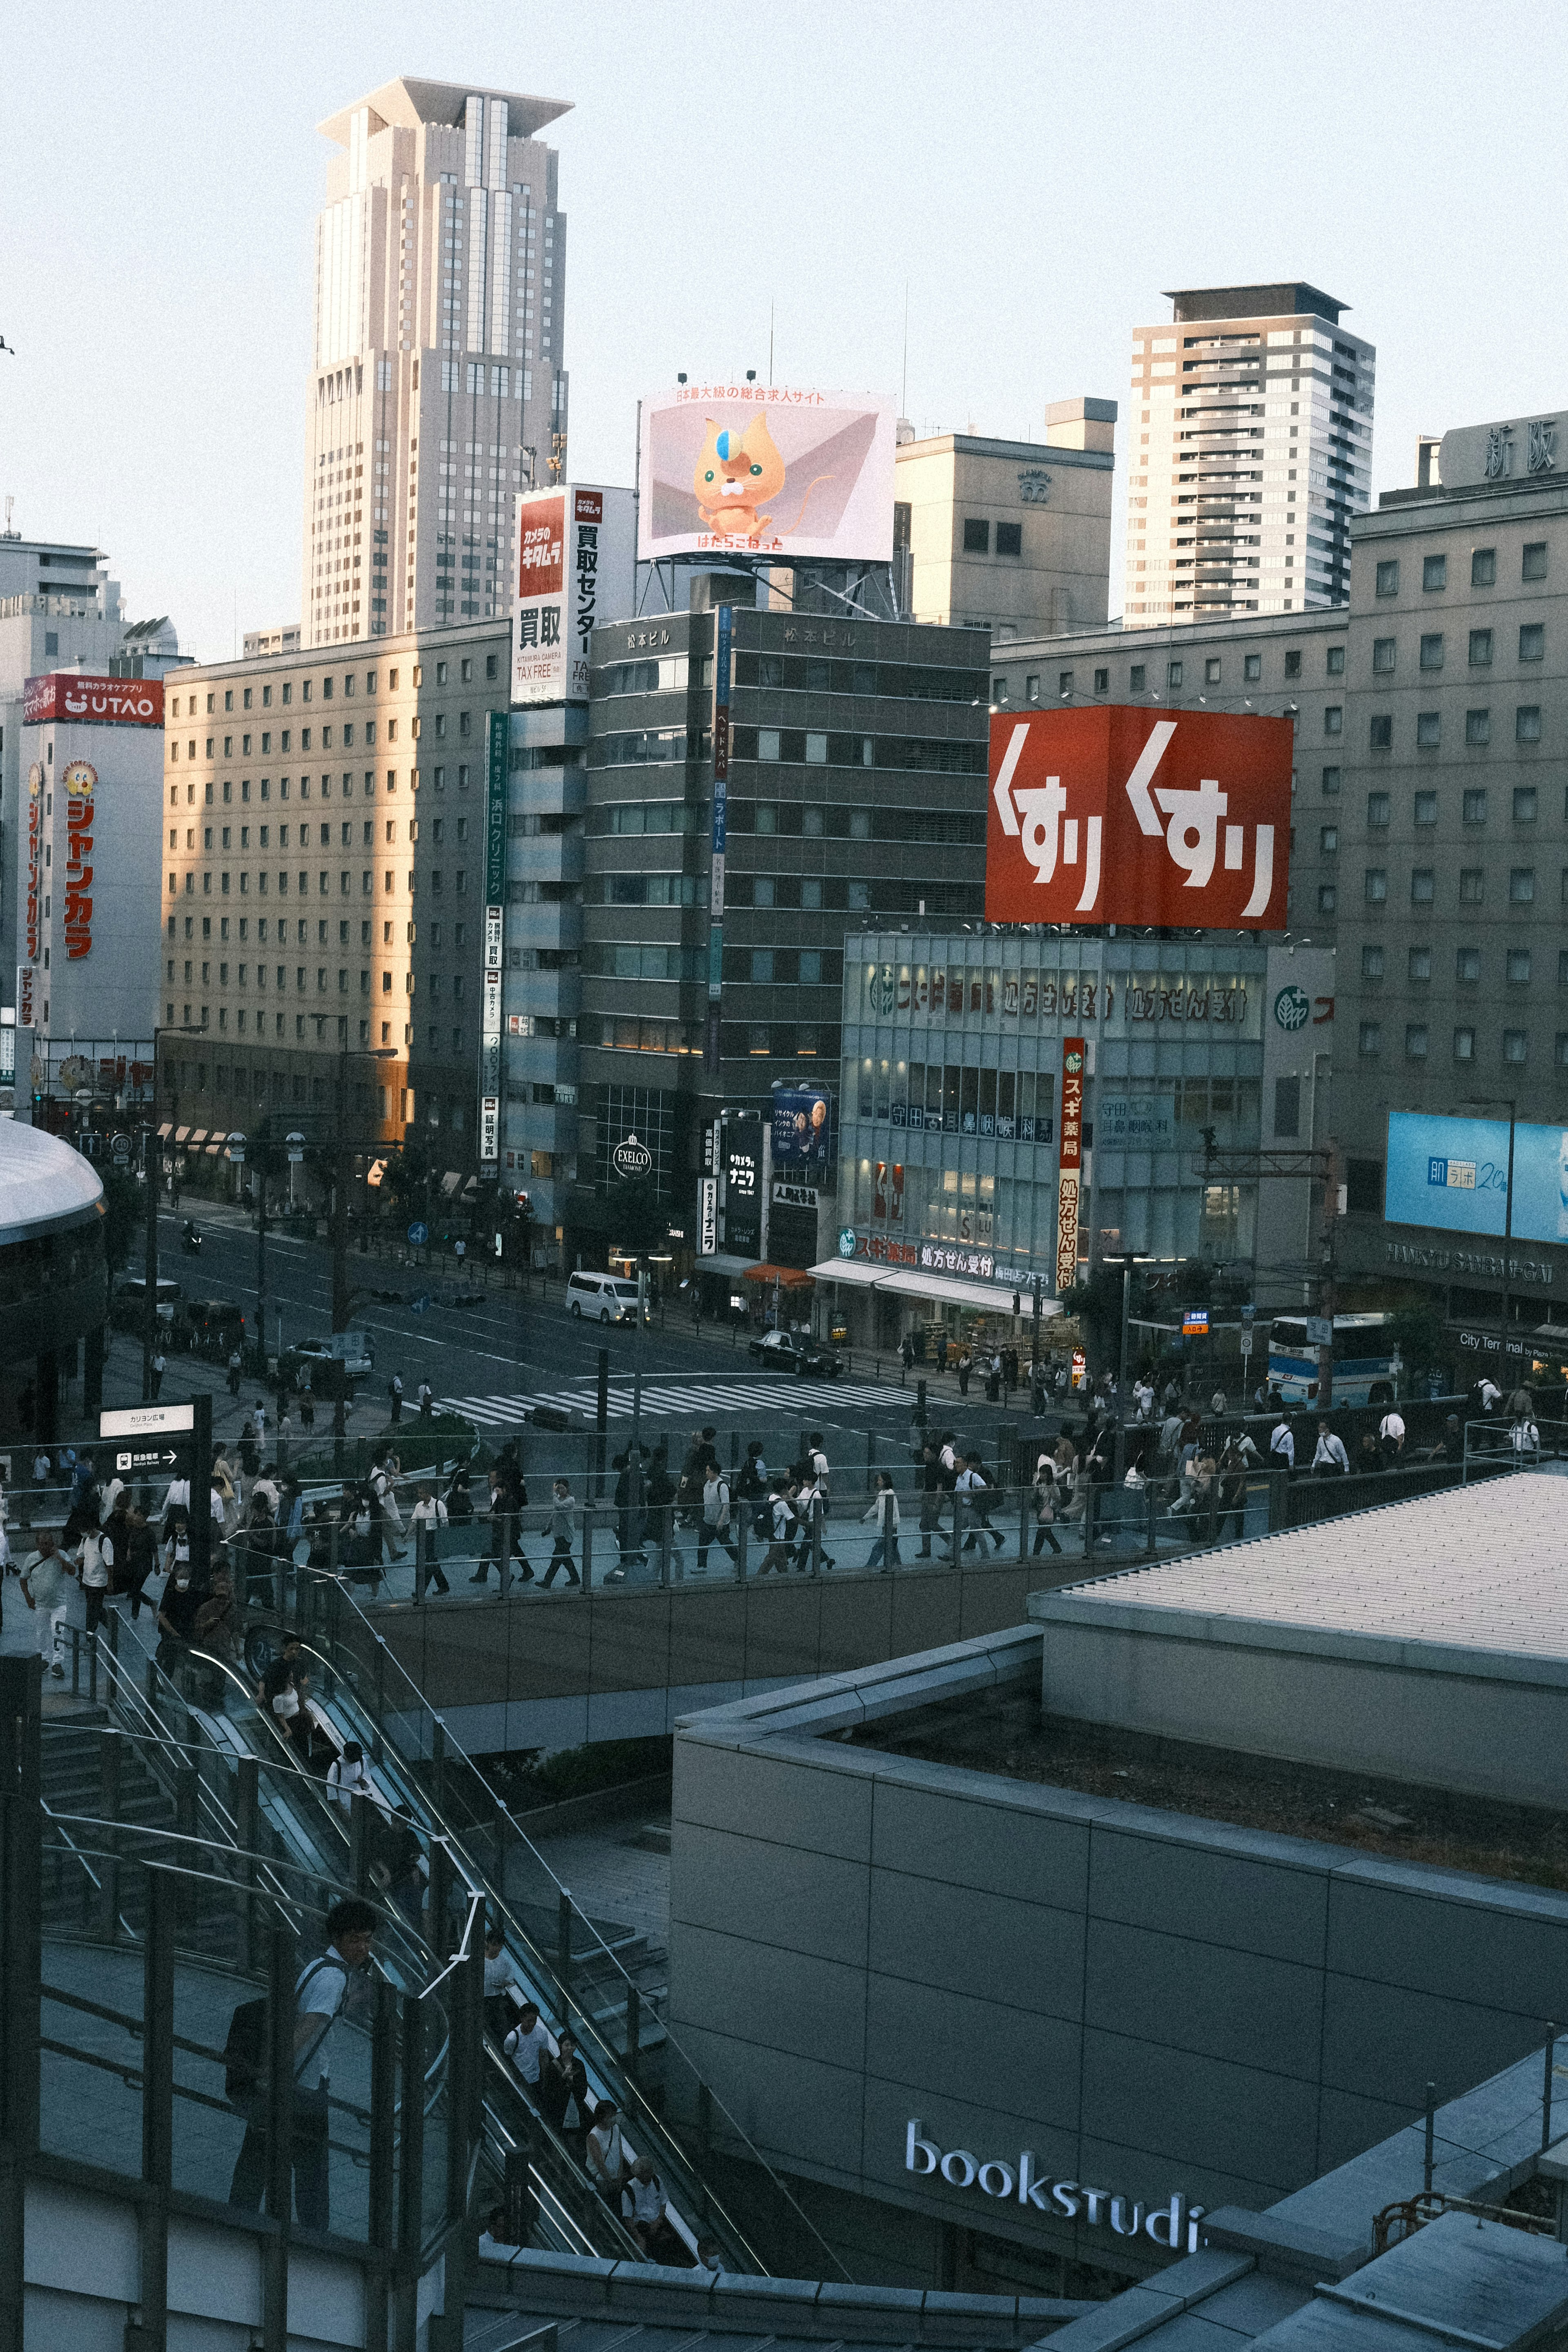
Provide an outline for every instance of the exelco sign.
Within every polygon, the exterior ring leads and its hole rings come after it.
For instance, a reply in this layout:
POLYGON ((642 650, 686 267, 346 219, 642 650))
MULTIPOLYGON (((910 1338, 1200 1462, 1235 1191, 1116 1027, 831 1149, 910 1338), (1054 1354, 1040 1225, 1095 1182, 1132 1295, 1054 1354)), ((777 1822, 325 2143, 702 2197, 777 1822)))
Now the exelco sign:
POLYGON ((1154 2244, 1175 2253, 1198 2252, 1200 2219, 1206 2208, 1189 2204, 1181 2191, 1152 2208, 1118 2192, 1065 2179, 1051 2180, 1037 2175, 1034 2151, 1023 2148, 1016 2160, 978 2158, 963 2147, 943 2151, 923 2134, 922 2119, 914 2117, 907 2125, 905 2169, 917 2177, 938 2177, 957 2189, 974 2189, 997 2201, 1012 2200, 1055 2220, 1107 2227, 1121 2237, 1145 2236, 1154 2244))
POLYGON ((1102 705, 1020 716, 1000 712, 992 720, 985 914, 989 920, 1282 929, 1288 885, 1293 729, 1289 719, 1203 712, 1158 717, 1146 709, 1102 705))

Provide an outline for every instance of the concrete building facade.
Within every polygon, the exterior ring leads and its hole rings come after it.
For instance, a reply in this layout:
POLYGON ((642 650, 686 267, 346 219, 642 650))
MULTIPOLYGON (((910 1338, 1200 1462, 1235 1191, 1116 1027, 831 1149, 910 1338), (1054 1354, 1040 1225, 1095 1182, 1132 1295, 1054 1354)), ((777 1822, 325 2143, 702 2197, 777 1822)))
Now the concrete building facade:
POLYGON ((1128 627, 1215 619, 1247 612, 1300 612, 1347 600, 1351 526, 1368 507, 1376 352, 1340 324, 1345 306, 1310 285, 1289 283, 1174 291, 1171 322, 1133 330, 1124 614, 1128 627))
POLYGON ((896 459, 895 562, 904 572, 909 612, 918 624, 990 628, 994 644, 1104 624, 1109 611, 1109 568, 1116 403, 1080 397, 1047 407, 1045 444, 953 434, 900 440, 896 459))
POLYGON ((490 715, 508 710, 510 627, 505 622, 433 630, 321 654, 299 653, 188 669, 173 683, 165 711, 163 874, 148 921, 161 932, 159 1025, 172 1032, 160 1051, 160 1107, 202 1123, 243 1127, 267 1111, 333 1106, 342 1057, 392 1049, 384 1062, 355 1061, 348 1085, 357 1133, 392 1140, 417 1131, 452 1169, 473 1163, 483 964, 487 749, 490 715))
POLYGON ((336 147, 316 231, 313 353, 307 398, 301 615, 305 649, 510 614, 515 491, 558 478, 564 465, 567 392, 562 362, 566 221, 557 204, 557 156, 536 135, 568 102, 400 77, 320 126, 336 147))

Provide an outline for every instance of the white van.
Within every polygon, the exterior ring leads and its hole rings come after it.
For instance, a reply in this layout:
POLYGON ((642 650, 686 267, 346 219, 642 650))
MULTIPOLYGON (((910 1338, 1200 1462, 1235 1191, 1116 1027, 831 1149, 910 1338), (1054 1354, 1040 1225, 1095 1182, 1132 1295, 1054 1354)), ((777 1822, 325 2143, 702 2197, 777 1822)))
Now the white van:
POLYGON ((603 1324, 613 1322, 637 1323, 637 1286, 636 1281, 589 1271, 576 1271, 570 1276, 567 1286, 567 1305, 573 1317, 587 1317, 603 1324))

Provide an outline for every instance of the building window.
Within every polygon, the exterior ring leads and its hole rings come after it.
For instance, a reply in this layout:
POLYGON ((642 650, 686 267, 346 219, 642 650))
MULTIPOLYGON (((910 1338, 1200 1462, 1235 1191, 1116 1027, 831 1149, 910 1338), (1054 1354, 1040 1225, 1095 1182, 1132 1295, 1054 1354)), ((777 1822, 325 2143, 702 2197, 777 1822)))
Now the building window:
POLYGON ((1298 648, 1286 649, 1284 656, 1284 675, 1287 680, 1299 679, 1301 674, 1301 651, 1298 648))
POLYGON ((1146 690, 1146 664, 1134 664, 1130 667, 1130 679, 1129 691, 1136 693, 1141 693, 1146 690))
POLYGON ((1521 579, 1526 582, 1545 581, 1548 572, 1547 542, 1527 542, 1522 549, 1521 566, 1521 579))
POLYGON ((1484 896, 1484 869, 1472 867, 1461 869, 1459 876, 1458 896, 1460 904, 1476 905, 1482 903, 1484 896))
POLYGON ((1167 676, 1167 684, 1169 688, 1180 688, 1183 684, 1183 663, 1179 658, 1168 662, 1167 676))
POLYGON ((990 525, 987 520, 966 518, 963 522, 963 552, 970 554, 985 554, 989 552, 990 541, 990 525))
POLYGON ((1542 662, 1544 657, 1544 627, 1542 623, 1521 625, 1519 632, 1519 660, 1522 663, 1542 662))
POLYGON ((1432 966, 1431 950, 1428 946, 1411 947, 1408 955, 1408 977, 1412 982, 1420 984, 1430 983, 1432 966))
POLYGON ((1419 643, 1419 667, 1424 672, 1440 671, 1444 666, 1444 638, 1442 633, 1430 633, 1422 635, 1419 643))
POLYGON ((1528 1032, 1521 1028, 1506 1028, 1503 1032, 1503 1058, 1506 1064, 1521 1065, 1527 1061, 1528 1032))
POLYGON ((1386 868, 1367 868, 1364 875, 1364 897, 1367 904, 1384 904, 1387 898, 1387 880, 1386 868))
POLYGON ((1423 562, 1423 591, 1426 593, 1445 590, 1447 583, 1447 556, 1442 554, 1426 556, 1423 562))
POLYGON ((1073 690, 1073 673, 1070 668, 1062 670, 1058 674, 1058 694, 1064 698, 1070 696, 1073 690))
POLYGON ((1391 635, 1373 639, 1372 667, 1375 675, 1392 675, 1395 670, 1397 640, 1391 635))
POLYGON ((1222 664, 1219 656, 1205 657, 1205 679, 1206 684, 1215 685, 1221 683, 1222 674, 1222 664))
POLYGON ((1473 1062, 1475 1048, 1475 1032, 1472 1026, 1456 1026, 1453 1036, 1453 1051, 1455 1062, 1468 1063, 1473 1062))
POLYGON ((1326 706, 1323 714, 1323 732, 1326 737, 1339 737, 1342 732, 1343 710, 1342 706, 1326 706))
POLYGON ((1505 972, 1507 983, 1510 986, 1527 986, 1531 981, 1531 950, 1528 948, 1512 948, 1507 950, 1505 961, 1505 972))
POLYGON ((1510 869, 1509 895, 1510 902, 1515 904, 1532 904, 1535 897, 1535 869, 1531 867, 1514 867, 1510 869))
POLYGON ((1568 949, 1560 949, 1558 954, 1557 975, 1559 987, 1568 987, 1568 949))
POLYGON ((1384 950, 1381 945, 1363 944, 1362 954, 1362 977, 1368 981, 1382 981, 1384 971, 1384 950))
POLYGON ((1094 685, 1093 689, 1098 695, 1109 692, 1109 667, 1100 667, 1094 670, 1094 685))
POLYGON ((1468 662, 1470 667, 1490 667, 1493 659, 1493 631, 1488 627, 1470 630, 1468 636, 1468 662))
POLYGON ((1372 715, 1370 721, 1369 746, 1373 751, 1390 750, 1392 743, 1392 714, 1372 715))
POLYGON ((1026 699, 1032 704, 1038 704, 1040 691, 1040 677, 1038 673, 1029 673, 1026 679, 1026 699))
POLYGON ((1400 572, 1398 560, 1386 560, 1377 562, 1375 573, 1375 594, 1381 598, 1397 597, 1399 592, 1400 572))
POLYGON ((1274 1129, 1276 1137, 1288 1139, 1296 1138, 1300 1135, 1300 1076, 1278 1076, 1275 1081, 1274 1129))
POLYGON ((1435 898, 1435 874, 1432 868, 1414 868, 1412 872, 1410 895, 1412 903, 1417 905, 1430 905, 1435 898))
POLYGON ((1534 743, 1542 740, 1541 709, 1539 706, 1518 706, 1516 709, 1516 741, 1534 743))
POLYGON ((1367 824, 1369 830, 1386 830, 1390 821, 1390 794, 1384 791, 1369 793, 1367 803, 1367 824))
POLYGON ((1324 796, 1337 796, 1341 791, 1342 772, 1339 765, 1325 765, 1321 772, 1321 789, 1324 796))
POLYGON ((1486 822, 1488 812, 1488 793, 1486 788, 1469 788, 1465 791, 1462 800, 1462 822, 1468 825, 1481 825, 1486 822))
POLYGON ((1480 977, 1480 950, 1473 947, 1460 947, 1456 953, 1456 979, 1458 983, 1469 985, 1479 983, 1480 977))
POLYGON ((1008 700, 1008 681, 1005 676, 998 676, 993 678, 992 694, 993 704, 999 708, 1005 707, 1008 700))
POLYGON ((1437 748, 1441 740, 1441 715, 1436 710, 1417 713, 1416 729, 1416 743, 1419 748, 1437 748))
POLYGON ((1254 652, 1244 655, 1244 682, 1258 682, 1261 678, 1261 657, 1260 653, 1254 652))
POLYGON ((1419 791, 1414 795, 1413 813, 1415 824, 1419 827, 1435 825, 1437 819, 1437 795, 1436 791, 1419 791))
POLYGON ((1339 845, 1339 831, 1337 825, 1326 825, 1320 828, 1320 853, 1324 856, 1337 855, 1339 845))
POLYGON ((1343 676, 1345 669, 1345 649, 1343 646, 1331 646, 1326 652, 1326 674, 1331 677, 1343 676))
POLYGON ((1492 548, 1473 550, 1471 560, 1471 583, 1473 587, 1490 587, 1496 583, 1496 551, 1492 548))
POLYGON ((1532 824, 1537 821, 1538 799, 1537 788, 1532 786, 1518 786, 1513 791, 1513 819, 1516 824, 1532 824))
POLYGON ((1322 884, 1318 888, 1318 911, 1322 915, 1334 915, 1337 910, 1337 887, 1331 884, 1322 884))
POLYGON ((1489 743, 1490 736, 1489 709, 1468 709, 1466 714, 1466 743, 1472 746, 1484 746, 1489 743))
POLYGON ((995 530, 995 551, 998 557, 1018 558, 1022 552, 1022 526, 1018 523, 998 522, 995 530))
POLYGON ((1406 1058, 1423 1060, 1427 1057, 1428 1034, 1426 1024, 1406 1024, 1405 1034, 1405 1050, 1406 1058))
POLYGON ((1358 1038, 1359 1051, 1363 1056, 1375 1055, 1381 1052, 1381 1023, 1363 1020, 1359 1025, 1358 1038))

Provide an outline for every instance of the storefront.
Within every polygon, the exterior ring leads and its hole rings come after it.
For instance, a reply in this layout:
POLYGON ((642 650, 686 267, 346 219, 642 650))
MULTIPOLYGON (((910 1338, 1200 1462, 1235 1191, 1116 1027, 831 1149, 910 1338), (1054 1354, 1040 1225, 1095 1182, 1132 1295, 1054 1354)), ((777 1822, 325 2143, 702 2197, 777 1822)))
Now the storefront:
MULTIPOLYGON (((838 1203, 843 1263, 868 1269, 882 1302, 903 1296, 883 1275, 993 1289, 1006 1305, 973 1311, 1009 1314, 1015 1288, 1027 1296, 1037 1277, 1053 1298, 1099 1257, 1126 1251, 1233 1263, 1254 1255, 1257 1183, 1205 1173, 1205 1154, 1258 1149, 1269 951, 1245 940, 1045 938, 1020 932, 900 937, 866 933, 847 940, 838 1203)), ((856 1335, 887 1343, 885 1318, 856 1335)))

